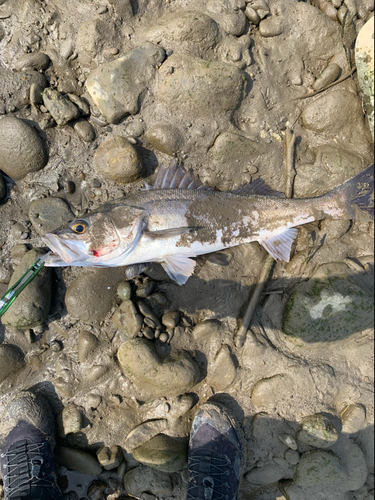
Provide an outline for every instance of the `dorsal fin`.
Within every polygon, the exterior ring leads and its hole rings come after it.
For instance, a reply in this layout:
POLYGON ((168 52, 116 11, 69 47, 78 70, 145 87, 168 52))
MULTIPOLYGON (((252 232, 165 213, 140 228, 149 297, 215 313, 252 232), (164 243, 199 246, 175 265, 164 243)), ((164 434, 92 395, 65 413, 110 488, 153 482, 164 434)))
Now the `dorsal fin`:
POLYGON ((189 189, 212 190, 212 188, 193 177, 188 173, 178 164, 178 160, 174 158, 168 168, 161 165, 156 178, 154 186, 150 189, 189 189))
POLYGON ((231 191, 233 194, 242 195, 253 195, 270 196, 282 198, 285 198, 285 194, 282 193, 271 188, 264 180, 259 178, 259 179, 254 180, 251 184, 247 183, 244 184, 231 191))

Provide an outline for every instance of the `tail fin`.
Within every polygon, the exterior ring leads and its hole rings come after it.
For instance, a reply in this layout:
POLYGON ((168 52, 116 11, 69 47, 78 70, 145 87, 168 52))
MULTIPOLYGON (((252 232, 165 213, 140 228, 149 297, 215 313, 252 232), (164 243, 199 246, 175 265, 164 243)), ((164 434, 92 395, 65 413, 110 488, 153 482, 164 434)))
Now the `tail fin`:
POLYGON ((339 199, 344 205, 350 219, 355 220, 362 220, 367 221, 374 220, 374 163, 363 171, 342 185, 331 191, 328 195, 334 197, 339 197, 339 199))

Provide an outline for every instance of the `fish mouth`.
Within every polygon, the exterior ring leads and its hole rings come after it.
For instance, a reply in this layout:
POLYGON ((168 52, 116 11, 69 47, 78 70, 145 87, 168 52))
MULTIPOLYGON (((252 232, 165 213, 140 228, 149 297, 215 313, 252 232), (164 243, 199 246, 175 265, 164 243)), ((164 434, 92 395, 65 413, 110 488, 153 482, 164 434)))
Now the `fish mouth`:
MULTIPOLYGON (((42 241, 54 252, 49 256, 48 256, 45 262, 48 267, 48 265, 53 266, 60 265, 64 263, 67 265, 71 264, 77 261, 85 261, 88 256, 83 253, 77 248, 73 249, 72 247, 67 245, 60 239, 54 234, 49 233, 42 237, 42 241)), ((78 246, 75 243, 70 242, 70 245, 78 246)), ((76 242, 79 244, 82 242, 76 242)))

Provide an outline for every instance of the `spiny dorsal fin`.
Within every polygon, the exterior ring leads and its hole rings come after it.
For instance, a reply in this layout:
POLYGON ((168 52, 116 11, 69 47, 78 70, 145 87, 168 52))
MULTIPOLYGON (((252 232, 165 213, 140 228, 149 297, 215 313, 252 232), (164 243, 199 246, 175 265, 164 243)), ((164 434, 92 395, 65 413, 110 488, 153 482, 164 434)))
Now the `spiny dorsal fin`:
POLYGON ((242 195, 253 195, 270 196, 282 198, 285 198, 285 194, 281 192, 275 190, 266 184, 264 180, 259 178, 255 180, 251 183, 246 183, 238 187, 235 190, 231 190, 233 194, 242 195))
POLYGON ((294 241, 298 233, 298 229, 294 228, 287 229, 280 229, 271 232, 265 231, 263 236, 257 240, 269 253, 275 260, 281 260, 289 262, 290 258, 291 248, 294 241))
POLYGON ((212 190, 212 188, 193 177, 188 173, 178 164, 178 161, 175 157, 168 168, 161 165, 156 178, 155 183, 152 189, 189 189, 212 190))

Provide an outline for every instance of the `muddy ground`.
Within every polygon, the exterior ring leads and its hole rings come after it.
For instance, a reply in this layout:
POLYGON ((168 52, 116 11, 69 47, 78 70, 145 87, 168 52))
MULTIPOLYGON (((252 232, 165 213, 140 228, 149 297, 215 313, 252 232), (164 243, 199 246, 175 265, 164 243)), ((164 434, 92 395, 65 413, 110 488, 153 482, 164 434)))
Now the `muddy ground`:
MULTIPOLYGON (((213 396, 224 403, 240 424, 245 450, 239 499, 250 500, 369 500, 374 498, 373 303, 373 224, 365 221, 319 221, 301 227, 290 263, 277 262, 272 269, 243 346, 236 342, 237 332, 267 255, 257 242, 198 258, 195 274, 181 287, 171 281, 159 265, 148 265, 140 276, 128 281, 125 268, 95 270, 79 268, 44 269, 3 317, 0 326, 0 410, 17 390, 30 388, 48 397, 58 420, 58 478, 66 499, 185 499, 187 484, 186 446, 191 422, 200 405, 213 396)), ((169 163, 176 154, 191 173, 218 190, 230 190, 261 177, 275 190, 286 190, 286 131, 291 128, 296 136, 294 197, 319 196, 357 174, 373 162, 373 140, 366 111, 371 110, 360 88, 355 63, 355 43, 359 31, 373 15, 374 0, 209 0, 95 0, 80 2, 69 0, 0 0, 0 277, 0 297, 44 249, 40 236, 101 205, 152 183, 159 165, 169 163)))

